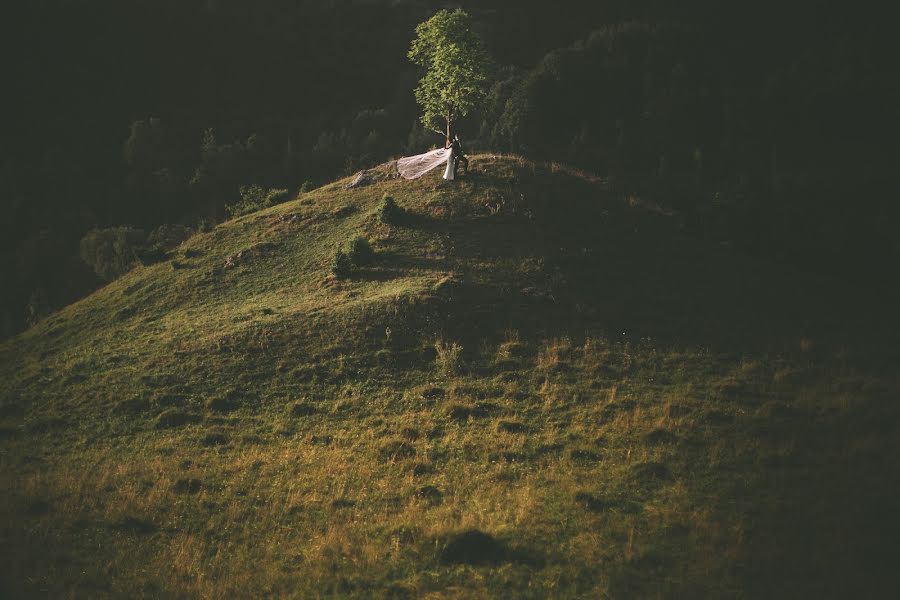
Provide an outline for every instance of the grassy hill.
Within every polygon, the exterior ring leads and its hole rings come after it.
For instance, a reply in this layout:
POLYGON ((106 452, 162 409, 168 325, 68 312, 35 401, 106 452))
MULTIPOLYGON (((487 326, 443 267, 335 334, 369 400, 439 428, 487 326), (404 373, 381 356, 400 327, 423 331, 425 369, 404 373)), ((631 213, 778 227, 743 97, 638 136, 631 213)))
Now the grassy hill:
POLYGON ((892 544, 898 537, 898 420, 895 321, 884 321, 885 308, 838 286, 758 263, 680 236, 676 215, 607 193, 602 182, 560 166, 482 154, 469 177, 449 184, 434 175, 412 182, 397 180, 382 166, 373 185, 347 190, 344 180, 196 235, 160 264, 139 268, 0 346, 1 592, 4 597, 586 597, 781 597, 871 595, 894 589, 892 544), (341 281, 330 275, 335 251, 359 235, 375 248, 375 260, 341 281), (384 224, 377 210, 384 194, 391 194, 407 214, 398 224, 384 224))

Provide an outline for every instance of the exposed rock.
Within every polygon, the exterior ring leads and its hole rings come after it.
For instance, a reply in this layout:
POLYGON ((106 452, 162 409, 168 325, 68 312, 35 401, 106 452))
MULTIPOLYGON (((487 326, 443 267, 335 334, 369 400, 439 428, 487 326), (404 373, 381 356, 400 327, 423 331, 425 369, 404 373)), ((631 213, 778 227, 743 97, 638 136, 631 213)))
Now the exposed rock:
POLYGON ((374 182, 374 178, 366 171, 361 171, 356 175, 352 181, 345 186, 345 189, 353 189, 369 185, 374 182))

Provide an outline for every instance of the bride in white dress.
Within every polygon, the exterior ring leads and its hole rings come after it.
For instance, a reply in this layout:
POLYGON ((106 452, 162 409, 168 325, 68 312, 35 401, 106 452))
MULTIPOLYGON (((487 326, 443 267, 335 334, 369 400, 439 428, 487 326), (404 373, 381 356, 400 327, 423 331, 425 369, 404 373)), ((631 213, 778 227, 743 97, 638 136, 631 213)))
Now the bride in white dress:
POLYGON ((443 175, 443 179, 450 181, 454 179, 455 171, 455 157, 454 150, 451 145, 451 147, 446 149, 448 152, 449 156, 446 162, 446 166, 445 171, 443 175))

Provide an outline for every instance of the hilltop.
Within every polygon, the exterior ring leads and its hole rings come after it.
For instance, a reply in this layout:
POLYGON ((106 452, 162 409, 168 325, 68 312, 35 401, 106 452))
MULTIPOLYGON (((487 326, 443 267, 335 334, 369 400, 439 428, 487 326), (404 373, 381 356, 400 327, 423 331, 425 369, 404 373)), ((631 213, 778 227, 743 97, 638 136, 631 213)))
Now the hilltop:
POLYGON ((352 190, 342 180, 193 236, 162 261, 133 271, 0 346, 3 565, 0 584, 4 596, 252 597, 256 596, 433 597, 838 596, 891 590, 890 542, 900 523, 889 508, 897 491, 898 453, 894 330, 876 302, 861 310, 851 290, 742 257, 681 235, 677 214, 611 193, 601 181, 562 165, 534 163, 516 156, 473 156, 471 176, 449 184, 432 175, 413 182, 397 180, 389 164, 373 170, 374 184, 352 190), (343 280, 330 273, 335 251, 359 235, 369 241, 376 256, 343 280), (406 213, 389 225, 378 214, 386 194, 406 213))

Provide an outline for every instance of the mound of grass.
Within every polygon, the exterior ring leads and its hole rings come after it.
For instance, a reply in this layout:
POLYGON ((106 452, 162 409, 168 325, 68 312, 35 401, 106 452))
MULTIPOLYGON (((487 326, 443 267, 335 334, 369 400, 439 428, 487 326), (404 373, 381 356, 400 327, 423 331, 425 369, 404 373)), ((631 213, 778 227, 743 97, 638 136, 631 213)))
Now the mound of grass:
POLYGON ((384 178, 350 191, 339 181, 188 238, 175 250, 181 267, 145 264, 0 345, 0 474, 8 484, 0 500, 4 566, 0 588, 16 597, 280 597, 460 596, 485 597, 890 597, 893 590, 892 545, 900 451, 897 435, 896 326, 889 306, 838 298, 842 286, 750 261, 680 235, 673 219, 622 201, 601 182, 557 165, 510 157, 474 156, 475 177, 439 186, 431 176, 410 182, 384 178), (378 259, 336 284, 331 270, 336 248, 344 248, 345 275, 355 268, 346 243, 358 237, 379 248, 378 259))

